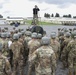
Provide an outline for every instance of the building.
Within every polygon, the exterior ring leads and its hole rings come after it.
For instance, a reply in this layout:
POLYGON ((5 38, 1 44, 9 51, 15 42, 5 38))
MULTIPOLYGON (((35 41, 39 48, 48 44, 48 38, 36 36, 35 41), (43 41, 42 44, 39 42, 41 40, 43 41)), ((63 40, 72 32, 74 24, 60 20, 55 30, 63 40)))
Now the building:
POLYGON ((8 17, 10 18, 6 18, 6 23, 9 24, 14 23, 12 22, 16 23, 17 22, 21 24, 25 24, 25 19, 21 17, 8 17))

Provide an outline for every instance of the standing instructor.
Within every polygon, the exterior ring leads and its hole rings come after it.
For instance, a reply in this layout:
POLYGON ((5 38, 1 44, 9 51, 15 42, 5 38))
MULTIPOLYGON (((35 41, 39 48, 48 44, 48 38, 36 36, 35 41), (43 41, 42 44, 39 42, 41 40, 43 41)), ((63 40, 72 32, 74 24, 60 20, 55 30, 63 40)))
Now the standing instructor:
POLYGON ((33 21, 36 26, 38 23, 38 11, 40 11, 40 10, 36 4, 35 7, 33 9, 33 21), (35 20, 36 20, 36 21, 35 22, 35 20))

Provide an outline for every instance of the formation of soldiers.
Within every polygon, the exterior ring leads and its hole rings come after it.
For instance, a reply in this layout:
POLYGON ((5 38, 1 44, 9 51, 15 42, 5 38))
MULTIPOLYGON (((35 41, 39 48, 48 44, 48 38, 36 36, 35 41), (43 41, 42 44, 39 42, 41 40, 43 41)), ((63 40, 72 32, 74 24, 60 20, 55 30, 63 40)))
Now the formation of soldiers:
POLYGON ((13 28, 10 32, 8 28, 3 28, 5 29, 0 29, 0 75, 18 75, 19 72, 19 75, 25 75, 24 72, 26 70, 24 70, 27 63, 28 63, 28 71, 27 75, 32 75, 32 72, 35 72, 36 74, 37 75, 55 75, 55 72, 57 68, 57 64, 59 60, 60 61, 63 63, 63 67, 61 68, 65 69, 68 68, 69 72, 68 70, 68 75, 76 75, 76 29, 74 29, 76 28, 72 29, 62 28, 64 29, 59 28, 58 30, 58 34, 57 36, 56 32, 52 32, 50 33, 50 37, 49 37, 45 35, 47 34, 43 35, 39 33, 33 32, 33 33, 28 30, 21 29, 17 29, 13 28))

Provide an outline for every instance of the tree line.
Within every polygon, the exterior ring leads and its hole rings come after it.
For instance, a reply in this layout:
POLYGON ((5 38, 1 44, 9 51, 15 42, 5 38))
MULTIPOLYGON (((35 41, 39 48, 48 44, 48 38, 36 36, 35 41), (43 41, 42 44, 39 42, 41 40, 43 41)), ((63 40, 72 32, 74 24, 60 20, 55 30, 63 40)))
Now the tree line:
MULTIPOLYGON (((53 12, 51 15, 48 13, 44 13, 44 17, 46 18, 55 17, 60 17, 60 14, 58 13, 57 12, 54 16, 53 12)), ((70 14, 66 15, 61 16, 67 18, 72 18, 72 15, 70 14)), ((73 16, 73 18, 76 18, 76 16, 73 16)))

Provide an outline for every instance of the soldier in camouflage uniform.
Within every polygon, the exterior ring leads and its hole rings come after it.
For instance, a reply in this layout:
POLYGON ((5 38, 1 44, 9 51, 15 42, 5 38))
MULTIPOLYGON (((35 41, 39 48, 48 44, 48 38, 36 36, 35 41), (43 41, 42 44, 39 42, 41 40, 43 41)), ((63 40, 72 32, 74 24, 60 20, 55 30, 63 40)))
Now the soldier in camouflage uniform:
MULTIPOLYGON (((40 42, 38 42, 37 37, 37 33, 32 33, 31 37, 33 38, 28 42, 29 53, 29 57, 27 58, 30 58, 33 53, 36 49, 40 47, 41 43, 40 45, 40 42)), ((33 72, 35 67, 33 63, 32 70, 33 72)))
POLYGON ((56 57, 54 51, 53 51, 51 46, 50 45, 50 39, 47 37, 43 37, 42 40, 42 46, 35 51, 29 59, 28 62, 29 60, 30 66, 29 68, 30 72, 27 74, 30 75, 31 72, 31 66, 34 62, 35 66, 36 75, 55 75, 56 63, 56 57))
POLYGON ((69 71, 68 75, 76 75, 76 36, 74 36, 74 41, 72 41, 69 45, 70 52, 68 54, 68 65, 69 71))
POLYGON ((59 58, 61 61, 61 55, 63 48, 62 44, 63 44, 64 39, 65 41, 64 32, 65 31, 60 31, 59 33, 59 37, 60 49, 59 58))
POLYGON ((1 42, 0 44, 0 75, 12 75, 12 73, 9 61, 8 60, 2 53, 2 50, 3 46, 1 42))
POLYGON ((51 33, 51 46, 53 49, 56 55, 56 58, 58 61, 60 49, 60 44, 56 39, 56 33, 51 33))
POLYGON ((38 48, 39 48, 41 44, 40 43, 39 41, 38 43, 37 37, 37 33, 32 33, 31 37, 33 38, 28 42, 29 54, 29 58, 33 52, 38 48))
POLYGON ((8 42, 6 38, 6 33, 4 32, 5 33, 1 33, 2 41, 1 41, 3 45, 3 47, 2 52, 4 56, 8 56, 8 42))
POLYGON ((25 39, 27 43, 31 40, 31 34, 33 34, 29 31, 26 31, 25 34, 25 39))
POLYGON ((68 61, 68 55, 67 57, 68 53, 67 55, 67 48, 68 50, 67 46, 68 44, 71 40, 71 35, 68 31, 65 35, 65 39, 62 44, 63 49, 61 54, 61 58, 63 65, 64 70, 68 65, 67 61, 68 63, 67 59, 68 61))
POLYGON ((68 75, 76 75, 76 66, 75 68, 76 65, 75 64, 76 62, 74 58, 76 58, 75 54, 76 55, 75 49, 76 51, 76 32, 75 31, 71 33, 72 40, 71 40, 67 46, 67 51, 68 61, 68 65, 69 71, 68 75))
POLYGON ((24 48, 24 42, 22 34, 21 36, 18 34, 20 36, 18 41, 21 45, 20 57, 19 62, 19 69, 20 75, 24 75, 24 67, 26 66, 24 66, 26 63, 24 59, 25 59, 24 56, 25 49, 24 48), (25 62, 25 63, 24 64, 24 62, 25 62))
POLYGON ((21 56, 22 51, 21 53, 22 48, 22 44, 18 41, 19 37, 19 35, 18 34, 14 34, 13 36, 14 42, 11 44, 10 49, 12 50, 13 54, 13 75, 17 75, 18 67, 20 70, 19 65, 21 62, 20 61, 22 54, 21 56))

